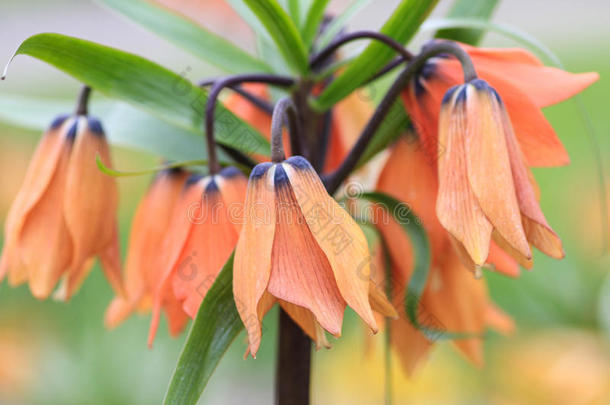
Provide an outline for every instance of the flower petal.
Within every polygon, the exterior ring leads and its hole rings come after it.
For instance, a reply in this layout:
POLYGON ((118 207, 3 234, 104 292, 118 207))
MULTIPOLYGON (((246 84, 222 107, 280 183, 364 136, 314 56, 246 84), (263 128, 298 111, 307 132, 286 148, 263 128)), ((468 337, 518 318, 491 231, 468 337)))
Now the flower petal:
POLYGON ((508 242, 525 257, 531 257, 531 252, 523 228, 513 180, 505 136, 505 131, 512 131, 509 121, 503 120, 503 114, 501 102, 490 87, 483 80, 478 80, 467 86, 466 106, 467 110, 466 148, 467 158, 468 180, 480 206, 487 218, 504 239, 508 242))
POLYGON ((368 250, 368 244, 361 229, 351 217, 333 198, 329 196, 316 173, 309 163, 303 157, 295 156, 287 160, 283 165, 295 194, 297 202, 311 232, 317 243, 324 253, 330 264, 338 287, 342 297, 353 310, 376 332, 377 326, 368 300, 370 273, 370 263, 372 259, 368 250))
POLYGON ((479 205, 468 180, 466 157, 466 117, 463 105, 456 107, 461 110, 453 113, 448 106, 443 105, 439 122, 439 143, 444 144, 445 151, 438 160, 439 188, 436 204, 436 212, 440 222, 464 247, 476 265, 482 265, 488 257, 492 226, 479 205))
POLYGON ((275 205, 277 216, 277 221, 271 259, 271 274, 267 290, 277 298, 302 307, 312 312, 318 322, 325 329, 335 336, 340 336, 344 310, 346 305, 337 286, 329 261, 313 236, 302 213, 282 165, 277 165, 275 171, 275 205))
POLYGON ((261 320, 258 315, 259 302, 267 288, 271 270, 271 257, 276 225, 275 198, 273 187, 274 182, 273 178, 274 170, 268 170, 273 166, 270 162, 255 166, 250 176, 246 198, 244 215, 246 219, 240 235, 236 249, 233 269, 234 273, 233 289, 236 305, 241 318, 248 332, 249 348, 254 357, 260 345, 261 335, 261 320))
POLYGON ((279 303, 282 308, 291 318, 294 322, 298 324, 301 328, 316 344, 316 349, 320 349, 322 347, 330 349, 331 345, 327 339, 324 331, 316 321, 315 316, 309 310, 297 305, 292 304, 288 302, 280 300, 279 303))

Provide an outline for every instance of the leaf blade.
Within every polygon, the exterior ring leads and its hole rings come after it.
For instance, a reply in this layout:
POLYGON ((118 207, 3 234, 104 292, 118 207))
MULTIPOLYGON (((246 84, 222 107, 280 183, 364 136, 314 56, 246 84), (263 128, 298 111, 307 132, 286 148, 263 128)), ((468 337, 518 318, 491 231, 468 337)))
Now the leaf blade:
POLYGON ((324 13, 324 11, 330 0, 314 0, 308 10, 306 18, 302 28, 301 33, 305 46, 309 48, 312 45, 320 23, 322 20, 324 13))
POLYGON ((194 55, 230 73, 263 72, 272 72, 271 68, 263 62, 222 37, 215 34, 190 20, 151 2, 142 0, 97 0, 133 21, 147 28, 153 32, 194 55))
MULTIPOLYGON (((499 4, 499 0, 457 0, 447 14, 446 17, 451 18, 471 17, 483 20, 489 20, 499 4)), ((479 43, 486 31, 478 29, 460 28, 448 28, 437 31, 435 38, 449 39, 473 45, 479 43)))
MULTIPOLYGON (((379 42, 372 42, 365 49, 346 69, 346 70, 327 87, 318 98, 312 101, 312 106, 318 110, 324 111, 348 95, 355 89, 362 85, 380 69, 391 60, 395 54, 394 50, 379 42)), ((381 29, 381 33, 391 37, 402 43, 406 43, 416 32, 420 25, 436 4, 438 0, 403 0, 381 29)))
POLYGON ((276 44, 280 52, 289 66, 296 72, 300 74, 306 74, 309 69, 307 52, 296 27, 284 9, 274 0, 243 0, 259 18, 276 44))
POLYGON ((202 303, 188 335, 172 377, 163 404, 168 405, 175 405, 196 404, 207 383, 223 355, 242 329, 243 325, 238 313, 233 299, 232 286, 232 274, 233 258, 232 254, 207 293, 202 303))
MULTIPOLYGON (((104 95, 124 101, 178 127, 197 135, 203 134, 203 111, 208 93, 184 78, 159 65, 139 56, 85 40, 59 34, 44 33, 35 35, 23 41, 13 57, 17 55, 28 55, 48 63, 92 87, 104 95)), ((217 141, 246 153, 254 153, 269 154, 269 144, 257 130, 241 120, 219 103, 215 116, 217 141)))

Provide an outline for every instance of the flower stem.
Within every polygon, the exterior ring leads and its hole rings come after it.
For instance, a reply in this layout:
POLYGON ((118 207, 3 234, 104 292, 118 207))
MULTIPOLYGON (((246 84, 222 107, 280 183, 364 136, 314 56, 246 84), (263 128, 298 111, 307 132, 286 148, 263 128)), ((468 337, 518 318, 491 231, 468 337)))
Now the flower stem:
POLYGON ((331 43, 312 58, 309 65, 314 69, 331 56, 337 49, 345 44, 355 40, 366 39, 372 39, 384 43, 395 50, 406 60, 411 60, 414 56, 404 48, 402 44, 390 37, 375 31, 358 31, 340 36, 331 43))
POLYGON ((460 48, 459 45, 449 41, 436 42, 424 48, 421 53, 414 58, 397 78, 383 98, 371 118, 366 125, 356 143, 348 155, 336 171, 326 176, 323 180, 329 193, 333 194, 354 169, 362 155, 391 108, 398 96, 403 90, 412 76, 416 74, 429 58, 442 54, 449 54, 456 57, 462 65, 464 76, 466 82, 473 80, 477 77, 474 66, 467 53, 460 48))
POLYGON ((78 97, 75 111, 75 115, 88 115, 88 103, 92 88, 86 85, 83 85, 80 92, 78 97))
POLYGON ((293 102, 290 98, 283 98, 277 102, 273 112, 271 126, 271 160, 275 163, 279 163, 285 159, 285 154, 283 146, 283 130, 284 124, 287 120, 288 123, 290 139, 295 139, 300 136, 299 123, 295 106, 293 102))
POLYGON ((310 399, 311 342, 309 338, 284 310, 280 308, 279 321, 279 339, 278 356, 276 372, 276 405, 309 405, 310 399))
POLYGON ((214 132, 214 114, 218 97, 220 93, 224 88, 234 86, 246 82, 266 83, 283 87, 289 87, 294 84, 294 80, 289 77, 280 76, 265 74, 245 74, 243 75, 238 75, 221 78, 214 82, 208 96, 205 112, 205 128, 208 152, 208 158, 210 174, 218 173, 220 169, 216 152, 216 147, 214 132))

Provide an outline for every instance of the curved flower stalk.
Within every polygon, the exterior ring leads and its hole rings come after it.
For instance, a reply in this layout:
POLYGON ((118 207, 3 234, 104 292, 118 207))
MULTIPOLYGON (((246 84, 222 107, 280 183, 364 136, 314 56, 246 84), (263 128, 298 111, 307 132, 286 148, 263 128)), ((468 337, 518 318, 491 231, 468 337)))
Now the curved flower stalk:
POLYGON ((326 192, 319 178, 307 160, 299 156, 294 156, 281 163, 262 163, 255 167, 250 177, 245 207, 245 223, 236 249, 234 267, 234 296, 240 316, 248 332, 249 352, 255 357, 261 341, 261 319, 276 301, 318 345, 328 345, 323 330, 340 337, 344 309, 348 304, 369 326, 373 332, 379 330, 370 307, 383 308, 384 315, 396 315, 391 306, 380 293, 369 296, 370 286, 370 258, 367 243, 361 230, 349 215, 326 192))
MULTIPOLYGON (((148 191, 139 204, 133 219, 125 268, 125 297, 117 296, 111 303, 106 311, 105 320, 106 327, 114 328, 122 322, 134 311, 144 312, 151 310, 153 299, 154 290, 163 270, 158 258, 169 227, 171 223, 173 213, 182 192, 189 173, 181 169, 169 169, 160 172, 156 175, 148 191)), ((173 296, 169 296, 165 302, 164 309, 169 321, 170 334, 175 335, 181 332, 187 322, 187 317, 179 301, 173 296)))
MULTIPOLYGON (((506 110, 511 118, 517 139, 529 167, 550 167, 564 165, 570 163, 568 155, 552 127, 539 109, 567 99, 580 92, 599 79, 599 75, 593 72, 574 74, 552 67, 544 66, 536 57, 526 50, 518 48, 479 48, 457 43, 471 58, 478 75, 496 89, 504 101, 506 110)), ((460 64, 455 59, 441 56, 429 59, 416 75, 412 77, 402 96, 407 111, 414 123, 427 153, 435 161, 441 152, 437 137, 441 102, 446 91, 451 87, 462 83, 460 64)), ((443 42, 436 40, 430 44, 443 42)))
POLYGON ((149 345, 152 345, 158 326, 161 308, 168 306, 172 308, 177 307, 190 317, 194 318, 208 289, 210 288, 235 247, 242 224, 243 201, 245 197, 247 180, 239 170, 233 167, 227 167, 217 174, 210 176, 193 175, 187 179, 178 196, 161 249, 161 270, 155 281, 153 301, 153 317, 150 328, 149 345))
POLYGON ((102 174, 97 168, 95 161, 97 155, 111 168, 110 152, 100 121, 85 114, 59 116, 55 119, 40 141, 29 166, 22 186, 7 217, 5 229, 5 244, 0 265, 0 276, 8 275, 10 285, 17 285, 27 282, 33 295, 40 299, 47 298, 61 279, 62 283, 55 295, 57 299, 68 300, 81 285, 93 264, 93 259, 97 256, 110 283, 117 293, 122 294, 121 267, 116 218, 118 195, 115 180, 102 174))
MULTIPOLYGON (((469 268, 462 261, 452 243, 450 234, 443 228, 435 212, 435 202, 437 198, 438 180, 420 141, 412 134, 400 139, 392 148, 391 153, 378 179, 377 189, 391 195, 407 204, 420 218, 431 244, 432 264, 427 284, 419 304, 420 316, 425 327, 437 330, 440 338, 444 330, 481 336, 488 325, 506 333, 513 328, 512 321, 490 302, 484 280, 476 277, 474 265, 469 268)), ((422 362, 434 342, 411 324, 405 313, 404 302, 406 290, 413 271, 413 253, 409 239, 396 221, 379 210, 373 210, 375 224, 383 236, 391 261, 390 277, 393 302, 401 317, 391 323, 391 343, 399 357, 404 370, 411 375, 422 362)), ((453 344, 475 364, 481 365, 483 361, 481 337, 454 340, 453 344)), ((506 265, 500 250, 496 247, 488 260, 499 271, 512 276, 519 270, 516 266, 506 265)), ((381 257, 377 257, 376 283, 381 286, 387 285, 381 257)), ((377 249, 377 254, 381 255, 381 249, 377 249)))

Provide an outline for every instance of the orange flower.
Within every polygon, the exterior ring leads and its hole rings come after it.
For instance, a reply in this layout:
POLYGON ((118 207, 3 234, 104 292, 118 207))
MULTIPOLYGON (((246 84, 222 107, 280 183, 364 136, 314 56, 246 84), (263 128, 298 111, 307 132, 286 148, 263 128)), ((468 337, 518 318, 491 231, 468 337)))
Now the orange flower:
MULTIPOLYGON (((474 267, 468 267, 463 264, 454 247, 447 232, 440 223, 434 210, 438 181, 435 171, 423 149, 423 145, 411 134, 410 138, 401 138, 392 148, 390 156, 378 180, 377 189, 405 202, 419 217, 430 241, 432 260, 428 281, 419 303, 419 320, 426 328, 442 331, 462 332, 482 335, 487 325, 504 332, 511 332, 513 322, 490 302, 484 280, 474 277, 474 267)), ((410 241, 398 222, 374 209, 375 222, 387 245, 391 260, 391 277, 393 302, 401 317, 392 322, 391 337, 392 346, 398 355, 406 372, 410 375, 423 360, 434 342, 427 338, 410 323, 405 314, 404 303, 406 288, 411 278, 413 269, 413 253, 410 241)), ((454 340, 454 345, 477 365, 483 363, 481 338, 454 340)), ((499 271, 513 274, 514 269, 511 264, 507 265, 494 253, 489 259, 499 271)), ((376 283, 382 287, 385 283, 383 270, 378 270, 375 277, 376 283)), ((379 263, 377 269, 384 269, 379 263)))
MULTIPOLYGON (((113 328, 122 322, 135 310, 145 311, 150 310, 155 286, 162 270, 158 257, 177 202, 183 189, 188 173, 180 169, 173 169, 160 172, 153 181, 149 190, 140 203, 137 209, 133 220, 125 269, 125 297, 115 297, 106 312, 105 321, 107 327, 113 328)), ((170 333, 176 335, 181 332, 186 322, 187 318, 176 299, 165 305, 166 313, 169 319, 170 333)))
MULTIPOLYGON (((528 166, 545 167, 564 165, 570 162, 568 155, 553 129, 540 110, 540 108, 560 102, 578 93, 596 81, 599 77, 597 73, 572 74, 556 68, 543 66, 539 60, 526 50, 516 48, 511 49, 480 48, 459 44, 470 55, 479 76, 495 88, 502 97, 513 124, 516 136, 528 166)), ((451 86, 460 84, 463 80, 460 63, 453 58, 436 57, 428 60, 419 73, 415 75, 403 94, 403 100, 407 110, 414 123, 427 153, 433 158, 442 152, 443 145, 437 145, 438 121, 442 97, 451 86)))
POLYGON ((165 306, 166 311, 185 312, 189 317, 194 318, 205 295, 235 247, 241 227, 241 211, 245 197, 247 181, 241 172, 235 168, 229 166, 216 175, 203 177, 198 175, 190 176, 178 197, 161 252, 162 270, 156 281, 154 291, 153 316, 149 336, 149 345, 152 345, 158 326, 161 308, 165 306))
POLYGON ((99 171, 95 161, 97 154, 110 167, 110 153, 101 124, 97 119, 80 115, 76 116, 64 116, 57 118, 43 136, 28 168, 24 181, 7 217, 5 229, 5 244, 0 265, 0 276, 7 274, 10 285, 18 285, 27 281, 34 296, 40 299, 47 298, 61 278, 63 283, 56 293, 57 299, 68 300, 79 287, 90 270, 94 256, 98 256, 108 280, 117 292, 121 292, 121 269, 116 214, 118 194, 115 180, 99 171))
POLYGON ((245 222, 235 253, 233 290, 238 311, 248 333, 250 353, 255 356, 260 344, 262 318, 276 301, 317 344, 326 344, 323 329, 340 337, 344 310, 347 304, 376 332, 377 326, 370 305, 385 309, 384 313, 394 314, 390 305, 380 293, 369 296, 370 283, 370 258, 367 243, 362 231, 346 211, 330 197, 310 164, 301 156, 294 156, 279 164, 263 163, 255 167, 250 176, 245 208, 245 222))
POLYGON ((498 93, 483 80, 478 79, 469 83, 451 88, 444 98, 439 121, 439 144, 444 145, 444 153, 440 155, 438 163, 439 189, 436 205, 436 213, 442 225, 459 241, 476 265, 482 265, 488 258, 491 234, 503 249, 525 266, 531 266, 530 243, 549 256, 559 258, 564 256, 561 241, 548 224, 541 211, 525 160, 512 128, 511 122, 498 93))

